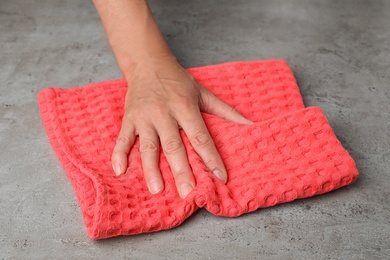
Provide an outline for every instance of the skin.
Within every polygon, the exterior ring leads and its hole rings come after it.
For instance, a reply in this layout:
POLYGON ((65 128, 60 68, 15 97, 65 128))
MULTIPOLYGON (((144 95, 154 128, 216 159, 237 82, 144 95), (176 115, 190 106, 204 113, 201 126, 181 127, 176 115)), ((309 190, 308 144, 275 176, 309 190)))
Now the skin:
POLYGON ((201 112, 213 114, 230 121, 243 124, 250 124, 251 122, 234 109, 219 99, 201 85, 179 64, 167 45, 158 27, 146 0, 93 0, 94 4, 100 16, 119 66, 128 84, 128 88, 125 100, 125 111, 120 132, 112 156, 112 167, 117 176, 126 172, 128 155, 137 137, 140 139, 140 151, 146 184, 153 195, 165 189, 158 164, 159 153, 161 148, 169 163, 180 197, 185 198, 195 186, 195 180, 187 159, 186 150, 182 142, 179 132, 180 128, 184 130, 195 150, 201 158, 208 169, 225 184, 228 178, 224 164, 215 146, 201 115, 201 112))

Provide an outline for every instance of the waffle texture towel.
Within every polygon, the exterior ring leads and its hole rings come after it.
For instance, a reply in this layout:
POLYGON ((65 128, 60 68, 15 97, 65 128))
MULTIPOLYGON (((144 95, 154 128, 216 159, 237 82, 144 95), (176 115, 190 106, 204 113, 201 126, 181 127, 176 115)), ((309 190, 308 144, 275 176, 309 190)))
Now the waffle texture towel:
POLYGON ((40 92, 38 97, 42 119, 52 146, 59 158, 75 190, 89 235, 93 239, 101 239, 115 236, 136 234, 172 228, 180 224, 201 206, 216 215, 232 217, 273 205, 328 192, 351 183, 359 176, 355 163, 336 137, 320 108, 316 107, 304 107, 295 79, 286 62, 278 60, 247 62, 234 62, 189 69, 190 73, 203 85, 255 123, 251 125, 243 125, 232 123, 211 115, 203 114, 205 121, 228 170, 228 181, 226 186, 210 173, 189 143, 185 133, 181 132, 197 184, 196 188, 184 199, 179 198, 169 166, 163 154, 160 155, 160 166, 165 185, 164 191, 157 195, 150 194, 144 180, 139 151, 139 141, 135 143, 129 156, 129 167, 124 175, 116 177, 111 167, 110 157, 120 128, 127 85, 123 79, 103 82, 69 89, 49 88, 40 92))

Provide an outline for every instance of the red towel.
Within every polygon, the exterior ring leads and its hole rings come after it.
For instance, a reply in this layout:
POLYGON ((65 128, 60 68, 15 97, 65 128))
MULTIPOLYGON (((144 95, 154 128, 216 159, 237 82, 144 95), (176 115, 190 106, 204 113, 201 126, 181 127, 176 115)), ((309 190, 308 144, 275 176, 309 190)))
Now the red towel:
POLYGON ((75 190, 89 235, 93 240, 122 235, 128 235, 173 228, 181 223, 201 206, 216 215, 233 217, 262 208, 327 192, 352 183, 358 176, 355 162, 337 139, 320 108, 316 107, 305 108, 293 75, 286 62, 279 60, 249 62, 234 62, 197 68, 188 70, 199 82, 255 123, 251 125, 241 125, 229 122, 211 115, 204 114, 204 118, 228 172, 228 181, 225 185, 209 172, 191 146, 184 132, 181 132, 197 184, 195 189, 184 199, 179 198, 169 166, 163 154, 160 155, 160 166, 165 184, 165 190, 157 195, 150 194, 144 180, 138 140, 131 151, 127 173, 116 178, 111 166, 110 158, 120 127, 127 84, 123 79, 110 81, 67 89, 51 88, 39 92, 39 104, 42 118, 51 143, 63 166, 75 190))

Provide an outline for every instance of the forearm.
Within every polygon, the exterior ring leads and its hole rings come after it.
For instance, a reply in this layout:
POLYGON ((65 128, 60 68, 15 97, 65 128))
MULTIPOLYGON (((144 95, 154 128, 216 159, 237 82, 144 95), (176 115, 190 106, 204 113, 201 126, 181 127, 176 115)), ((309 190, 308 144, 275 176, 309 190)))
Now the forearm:
POLYGON ((146 62, 152 57, 157 56, 172 55, 157 25, 146 0, 93 0, 95 6, 100 16, 108 37, 109 41, 117 60, 119 66, 125 78, 129 78, 134 73, 134 69, 141 63, 146 62))

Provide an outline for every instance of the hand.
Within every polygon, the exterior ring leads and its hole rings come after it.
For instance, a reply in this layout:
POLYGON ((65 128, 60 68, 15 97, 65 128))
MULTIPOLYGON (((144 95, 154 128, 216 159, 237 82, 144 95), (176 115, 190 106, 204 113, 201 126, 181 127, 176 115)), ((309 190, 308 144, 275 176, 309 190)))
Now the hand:
POLYGON ((134 70, 133 76, 128 81, 128 89, 125 104, 125 112, 120 132, 112 156, 113 169, 117 175, 123 174, 127 167, 127 156, 138 134, 140 141, 140 150, 145 179, 150 192, 154 194, 161 192, 164 186, 158 165, 160 142, 175 179, 176 186, 181 197, 185 198, 195 186, 195 181, 188 162, 185 149, 179 133, 179 127, 184 130, 194 148, 209 170, 223 182, 227 183, 227 173, 222 160, 215 146, 201 115, 201 111, 219 116, 233 122, 246 124, 251 123, 235 110, 219 99, 193 79, 191 75, 184 69, 180 65, 173 56, 168 55, 150 60, 144 64, 138 64, 134 70))
POLYGON ((163 190, 163 183, 158 164, 160 143, 173 173, 180 196, 185 198, 195 185, 195 181, 190 168, 179 132, 179 126, 184 130, 195 150, 209 169, 223 182, 227 182, 227 174, 223 163, 216 149, 201 115, 201 111, 219 116, 237 123, 252 123, 232 108, 220 100, 198 83, 179 65, 169 49, 162 34, 159 29, 146 0, 139 1, 117 0, 93 0, 100 15, 119 66, 128 83, 128 88, 125 104, 125 111, 121 129, 112 156, 113 168, 117 175, 124 173, 127 167, 127 156, 138 134, 140 141, 140 150, 145 178, 150 192, 154 194, 163 190))

